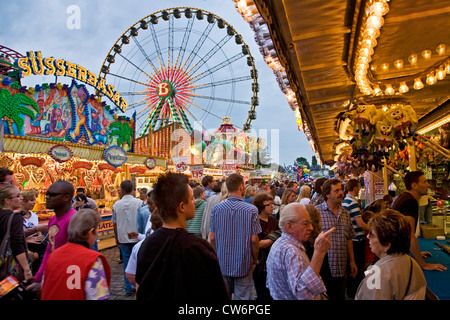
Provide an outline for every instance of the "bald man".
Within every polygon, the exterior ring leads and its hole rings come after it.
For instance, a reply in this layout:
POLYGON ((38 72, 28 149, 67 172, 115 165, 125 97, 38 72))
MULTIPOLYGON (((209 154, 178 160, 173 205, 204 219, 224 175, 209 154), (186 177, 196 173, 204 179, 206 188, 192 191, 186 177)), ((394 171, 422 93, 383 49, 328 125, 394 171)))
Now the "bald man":
POLYGON ((42 277, 46 261, 49 255, 56 249, 65 244, 68 240, 68 227, 71 219, 76 210, 72 208, 71 203, 74 192, 74 188, 72 184, 66 181, 58 180, 49 187, 46 193, 46 205, 47 209, 53 209, 55 214, 55 215, 50 218, 48 225, 48 237, 49 241, 40 268, 33 279, 38 283, 42 282, 42 277))

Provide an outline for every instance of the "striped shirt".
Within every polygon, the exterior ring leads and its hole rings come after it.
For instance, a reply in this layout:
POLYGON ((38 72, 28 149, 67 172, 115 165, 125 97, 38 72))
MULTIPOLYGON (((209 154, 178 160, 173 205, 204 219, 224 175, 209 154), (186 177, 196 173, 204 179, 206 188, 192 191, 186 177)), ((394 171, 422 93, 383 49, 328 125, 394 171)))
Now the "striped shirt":
POLYGON ((337 217, 335 214, 328 206, 326 201, 325 201, 316 207, 320 214, 322 222, 323 231, 325 232, 333 227, 337 227, 335 231, 331 233, 329 238, 332 244, 331 248, 328 251, 328 260, 332 277, 341 277, 345 276, 348 255, 347 254, 347 247, 346 242, 356 236, 349 213, 341 207, 339 207, 337 217))
POLYGON ((253 263, 251 240, 251 235, 258 235, 262 230, 259 221, 257 208, 253 205, 245 202, 239 197, 232 196, 214 207, 211 216, 211 231, 214 232, 216 249, 217 255, 223 276, 241 277, 249 274, 253 263))
POLYGON ((342 207, 348 211, 350 215, 352 222, 356 235, 352 240, 355 241, 360 241, 365 240, 365 233, 358 225, 356 221, 356 217, 361 217, 361 210, 358 202, 351 194, 347 194, 345 198, 342 203, 342 207))
POLYGON ((319 294, 326 292, 325 285, 318 275, 310 268, 310 261, 307 255, 303 244, 291 235, 283 232, 280 238, 272 245, 267 261, 267 277, 266 284, 270 291, 271 296, 276 300, 308 300, 317 299, 319 294))

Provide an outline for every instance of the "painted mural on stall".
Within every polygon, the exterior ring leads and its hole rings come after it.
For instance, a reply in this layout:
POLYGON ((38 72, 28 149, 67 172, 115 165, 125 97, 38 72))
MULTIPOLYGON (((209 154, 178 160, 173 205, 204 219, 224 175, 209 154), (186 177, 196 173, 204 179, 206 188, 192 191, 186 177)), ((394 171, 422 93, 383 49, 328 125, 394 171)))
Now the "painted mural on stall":
POLYGON ((71 142, 105 148, 115 145, 121 146, 126 152, 133 152, 133 146, 135 127, 135 115, 131 118, 116 115, 106 103, 102 102, 89 92, 85 86, 73 80, 71 85, 51 84, 38 85, 33 88, 22 87, 16 82, 11 84, 6 77, 0 84, 0 116, 4 121, 4 134, 32 137, 60 142, 71 142))

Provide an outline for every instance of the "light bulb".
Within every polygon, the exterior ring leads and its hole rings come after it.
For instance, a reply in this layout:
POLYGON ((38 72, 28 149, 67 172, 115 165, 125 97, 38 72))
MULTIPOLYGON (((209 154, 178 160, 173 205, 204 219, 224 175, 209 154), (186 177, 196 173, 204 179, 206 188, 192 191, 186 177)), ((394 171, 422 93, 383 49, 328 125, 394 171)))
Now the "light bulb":
POLYGON ((413 86, 415 90, 419 90, 423 88, 424 86, 424 85, 421 80, 420 78, 416 78, 414 81, 414 86, 413 86))
POLYGON ((384 63, 380 65, 381 69, 381 70, 385 72, 389 70, 389 63, 384 63))
POLYGON ((417 54, 413 54, 409 56, 408 60, 412 66, 415 66, 417 64, 417 60, 418 60, 417 54))
POLYGON ((404 64, 402 59, 399 59, 394 62, 395 67, 399 70, 403 68, 403 64, 404 64))
POLYGON ((408 92, 409 90, 409 89, 405 82, 402 82, 400 83, 399 92, 403 94, 404 93, 408 92))
POLYGON ((384 24, 384 19, 380 16, 375 15, 371 15, 367 20, 366 23, 366 27, 369 28, 377 28, 377 29, 381 28, 384 24))
POLYGON ((385 94, 388 95, 393 95, 395 94, 395 90, 393 89, 392 85, 388 84, 387 86, 386 84, 385 94))
POLYGON ((431 50, 424 50, 423 52, 422 50, 422 55, 424 59, 429 60, 431 57, 431 50))
POLYGON ((363 37, 366 38, 370 38, 375 39, 373 38, 378 38, 380 34, 380 32, 378 28, 372 28, 366 27, 366 28, 363 33, 363 37))
POLYGON ((374 89, 374 94, 377 95, 382 92, 381 91, 381 90, 379 86, 377 85, 375 85, 373 91, 374 89))
POLYGON ((446 45, 444 44, 439 44, 436 48, 436 50, 439 56, 441 56, 445 54, 446 49, 446 45))
POLYGON ((433 72, 432 72, 427 75, 427 79, 426 80, 427 84, 432 85, 436 83, 437 81, 437 79, 433 72))
POLYGON ((443 80, 445 78, 446 74, 445 70, 443 69, 445 68, 441 68, 437 71, 436 76, 438 80, 443 80))

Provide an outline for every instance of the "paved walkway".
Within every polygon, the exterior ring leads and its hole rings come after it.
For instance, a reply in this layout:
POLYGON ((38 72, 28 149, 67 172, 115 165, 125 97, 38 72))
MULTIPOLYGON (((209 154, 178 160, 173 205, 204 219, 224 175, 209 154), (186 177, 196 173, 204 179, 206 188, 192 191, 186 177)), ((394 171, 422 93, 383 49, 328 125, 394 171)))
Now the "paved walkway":
POLYGON ((127 296, 125 290, 123 264, 118 262, 120 255, 118 247, 115 246, 108 248, 99 251, 104 255, 108 261, 109 265, 111 269, 111 285, 110 300, 135 300, 135 295, 131 296, 127 296))

